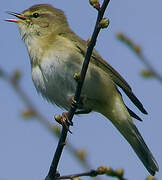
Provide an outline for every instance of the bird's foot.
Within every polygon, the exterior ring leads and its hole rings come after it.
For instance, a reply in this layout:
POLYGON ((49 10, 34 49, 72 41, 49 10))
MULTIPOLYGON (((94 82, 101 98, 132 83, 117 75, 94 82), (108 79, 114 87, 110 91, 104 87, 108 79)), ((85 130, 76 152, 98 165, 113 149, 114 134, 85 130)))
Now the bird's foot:
POLYGON ((68 116, 68 112, 63 112, 61 117, 61 115, 55 115, 55 120, 60 124, 66 128, 70 133, 73 133, 69 130, 69 126, 74 124, 72 123, 73 122, 69 120, 68 116))
POLYGON ((85 109, 84 106, 86 104, 87 98, 86 96, 81 96, 79 101, 78 104, 74 98, 74 97, 73 95, 70 99, 70 102, 71 106, 76 107, 78 109, 82 109, 75 112, 76 115, 83 114, 87 114, 91 112, 93 110, 89 109, 85 109))
POLYGON ((85 109, 83 108, 86 103, 87 99, 87 97, 85 96, 81 96, 79 101, 77 102, 74 98, 74 96, 71 96, 69 100, 69 101, 71 105, 72 106, 77 108, 78 109, 85 109))

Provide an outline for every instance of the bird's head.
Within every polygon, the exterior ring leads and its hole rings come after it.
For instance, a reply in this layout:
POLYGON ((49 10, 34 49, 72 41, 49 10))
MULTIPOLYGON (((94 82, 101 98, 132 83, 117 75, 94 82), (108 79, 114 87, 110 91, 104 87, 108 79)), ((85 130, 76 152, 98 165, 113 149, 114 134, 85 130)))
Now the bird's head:
POLYGON ((68 24, 65 16, 63 12, 63 11, 60 10, 50 5, 46 4, 37 4, 39 5, 35 5, 26 10, 21 13, 8 12, 8 14, 15 16, 18 19, 7 19, 6 21, 17 23, 19 27, 22 38, 24 40, 29 36, 31 36, 35 38, 38 38, 42 36, 46 36, 50 33, 52 33, 56 32, 61 28, 68 27, 68 24))

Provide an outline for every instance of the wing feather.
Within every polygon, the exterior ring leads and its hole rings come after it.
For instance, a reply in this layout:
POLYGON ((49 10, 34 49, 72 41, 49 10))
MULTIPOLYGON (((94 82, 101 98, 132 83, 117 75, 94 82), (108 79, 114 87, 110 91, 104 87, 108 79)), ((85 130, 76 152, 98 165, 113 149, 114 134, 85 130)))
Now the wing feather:
POLYGON ((116 85, 120 87, 130 99, 135 105, 142 113, 147 114, 147 112, 140 101, 139 100, 135 95, 132 90, 128 83, 125 80, 109 63, 104 60, 97 54, 97 58, 95 52, 92 57, 97 65, 99 66, 103 69, 110 74, 111 74, 111 76, 116 85))
MULTIPOLYGON (((98 67, 102 68, 105 72, 109 73, 112 78, 113 82, 122 89, 125 93, 135 105, 142 113, 147 114, 147 112, 140 101, 139 100, 134 94, 132 91, 131 87, 129 85, 121 75, 107 62, 100 56, 96 50, 94 50, 92 56, 91 63, 93 63, 97 65, 98 67)), ((62 36, 67 37, 67 33, 68 35, 68 39, 69 37, 74 44, 75 44, 76 48, 79 51, 85 56, 85 55, 87 48, 86 49, 87 42, 83 40, 79 37, 74 34, 71 30, 68 30, 68 32, 60 34, 62 36)))

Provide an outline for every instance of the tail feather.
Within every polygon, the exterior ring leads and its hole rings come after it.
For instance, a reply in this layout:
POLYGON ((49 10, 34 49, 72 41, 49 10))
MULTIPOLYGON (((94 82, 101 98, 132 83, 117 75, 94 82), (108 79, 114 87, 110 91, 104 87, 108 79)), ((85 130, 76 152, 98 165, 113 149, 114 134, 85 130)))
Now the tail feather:
POLYGON ((158 164, 157 163, 155 159, 147 146, 139 132, 135 125, 132 123, 131 122, 130 127, 131 129, 133 134, 131 135, 134 137, 126 138, 127 140, 130 144, 136 153, 143 163, 146 168, 150 173, 151 175, 155 175, 155 172, 159 170, 158 164))
POLYGON ((159 170, 158 165, 155 159, 144 141, 138 130, 135 125, 134 125, 132 121, 128 120, 125 120, 120 123, 121 124, 117 123, 113 123, 121 133, 126 139, 132 147, 135 152, 151 175, 155 175, 156 171, 158 171, 159 170))
POLYGON ((139 158, 143 163, 146 168, 151 175, 155 175, 156 171, 159 171, 159 168, 157 163, 155 159, 144 141, 138 130, 134 124, 131 118, 131 114, 134 117, 139 118, 126 107, 122 99, 122 97, 119 92, 118 94, 114 95, 110 102, 108 101, 107 107, 106 104, 104 110, 103 108, 101 113, 109 119, 115 126, 125 138, 131 146, 139 158))

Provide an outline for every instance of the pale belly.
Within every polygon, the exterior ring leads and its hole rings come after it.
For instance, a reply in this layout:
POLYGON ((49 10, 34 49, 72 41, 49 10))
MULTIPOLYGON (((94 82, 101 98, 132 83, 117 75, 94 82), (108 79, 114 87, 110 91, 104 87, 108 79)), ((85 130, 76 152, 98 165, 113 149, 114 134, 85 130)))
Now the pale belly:
POLYGON ((48 65, 43 63, 41 66, 37 66, 32 69, 32 76, 34 84, 38 92, 42 94, 43 98, 44 97, 49 101, 57 105, 66 109, 69 107, 69 101, 70 97, 74 95, 74 93, 76 86, 76 82, 74 81, 71 73, 69 73, 64 69, 62 67, 55 64, 48 64, 48 65))
MULTIPOLYGON (((81 66, 80 65, 73 62, 74 63, 66 63, 66 64, 59 61, 45 60, 47 61, 42 62, 40 66, 35 66, 37 67, 32 68, 32 76, 34 84, 38 92, 49 101, 63 108, 68 109, 69 109, 70 105, 70 101, 71 97, 73 97, 75 92, 77 83, 73 76, 74 76, 74 73, 79 73, 80 71, 81 66)), ((101 77, 100 73, 94 68, 90 67, 86 76, 86 78, 82 91, 82 95, 80 95, 86 99, 83 109, 89 109, 100 112, 100 106, 104 105, 103 104, 108 102, 112 95, 113 83, 112 83, 110 78, 109 77, 101 77), (106 78, 107 84, 109 84, 109 88, 107 89, 104 82, 103 82, 105 78, 106 78)))

